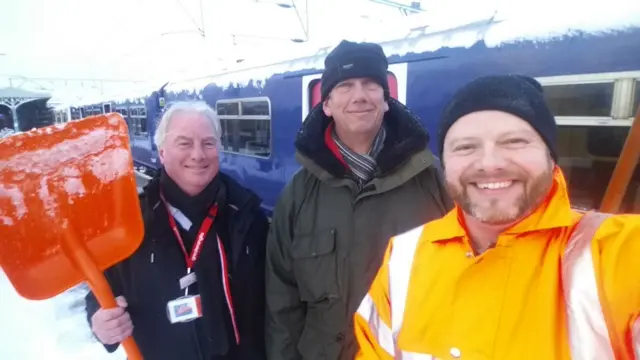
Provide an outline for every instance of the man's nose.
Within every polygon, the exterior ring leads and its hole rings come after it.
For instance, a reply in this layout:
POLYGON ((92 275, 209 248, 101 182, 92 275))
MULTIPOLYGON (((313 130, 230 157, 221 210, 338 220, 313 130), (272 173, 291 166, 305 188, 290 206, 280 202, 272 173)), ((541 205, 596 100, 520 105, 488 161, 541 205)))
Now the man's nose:
POLYGON ((479 157, 475 162, 477 170, 482 170, 486 172, 490 172, 503 169, 506 167, 507 162, 505 158, 503 153, 497 147, 493 146, 487 146, 480 153, 479 157))
POLYGON ((193 147, 191 152, 191 156, 193 160, 200 160, 204 158, 204 151, 203 151, 201 146, 197 145, 193 147))
POLYGON ((352 98, 354 102, 359 101, 366 101, 367 99, 367 95, 363 84, 359 82, 356 82, 353 87, 353 89, 352 94, 353 94, 352 98))

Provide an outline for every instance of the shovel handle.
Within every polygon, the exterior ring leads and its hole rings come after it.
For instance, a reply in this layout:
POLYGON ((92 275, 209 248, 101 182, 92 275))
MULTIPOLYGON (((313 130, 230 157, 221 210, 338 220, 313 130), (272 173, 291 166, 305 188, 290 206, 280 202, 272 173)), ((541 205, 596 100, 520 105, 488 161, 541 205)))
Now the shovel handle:
MULTIPOLYGON (((79 241, 74 231, 70 227, 66 227, 62 242, 64 251, 67 255, 83 274, 86 279, 88 284, 101 307, 105 309, 116 308, 117 304, 112 291, 103 273, 97 266, 91 257, 83 243, 79 241)), ((121 342, 127 354, 128 360, 144 360, 132 336, 130 336, 121 342)))

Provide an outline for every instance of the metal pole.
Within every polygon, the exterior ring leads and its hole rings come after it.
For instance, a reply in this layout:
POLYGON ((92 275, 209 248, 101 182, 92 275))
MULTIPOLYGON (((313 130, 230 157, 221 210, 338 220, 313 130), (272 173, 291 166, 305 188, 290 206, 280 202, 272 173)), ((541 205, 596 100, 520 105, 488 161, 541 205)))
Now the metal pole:
POLYGON ((628 185, 633 175, 640 156, 640 106, 639 106, 619 158, 602 201, 600 208, 600 212, 614 213, 618 211, 623 198, 627 190, 628 185))
POLYGON ((17 106, 10 106, 10 107, 12 114, 13 119, 14 131, 17 132, 21 131, 20 127, 19 126, 18 115, 17 110, 17 106))

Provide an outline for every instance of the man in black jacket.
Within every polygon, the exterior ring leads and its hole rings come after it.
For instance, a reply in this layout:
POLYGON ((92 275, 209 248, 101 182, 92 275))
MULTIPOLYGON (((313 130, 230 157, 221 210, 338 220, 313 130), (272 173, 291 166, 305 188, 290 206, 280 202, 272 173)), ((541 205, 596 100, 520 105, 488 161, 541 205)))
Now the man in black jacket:
POLYGON ((220 124, 214 111, 205 104, 185 102, 172 105, 160 121, 155 137, 163 167, 159 176, 151 180, 140 197, 145 229, 144 239, 139 249, 129 258, 107 270, 106 275, 117 299, 118 308, 102 310, 91 292, 86 297, 87 318, 95 335, 109 352, 114 352, 122 341, 132 334, 145 360, 181 360, 264 359, 264 256, 268 222, 260 207, 261 199, 219 171, 220 124), (201 314, 180 312, 181 304, 200 296, 202 307, 201 314), (185 322, 177 321, 184 317, 197 316, 185 322))

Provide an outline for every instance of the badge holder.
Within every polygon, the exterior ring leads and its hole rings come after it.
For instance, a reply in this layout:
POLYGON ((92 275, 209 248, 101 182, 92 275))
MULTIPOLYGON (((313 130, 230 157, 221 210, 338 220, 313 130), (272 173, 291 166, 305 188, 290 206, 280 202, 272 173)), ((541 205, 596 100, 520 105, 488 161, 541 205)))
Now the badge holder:
POLYGON ((195 273, 191 273, 189 268, 188 274, 180 280, 180 284, 185 290, 185 294, 184 296, 168 302, 167 305, 167 313, 169 320, 172 324, 192 321, 198 318, 202 317, 202 308, 200 295, 188 295, 189 285, 195 283, 195 273))

